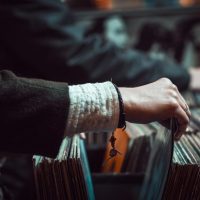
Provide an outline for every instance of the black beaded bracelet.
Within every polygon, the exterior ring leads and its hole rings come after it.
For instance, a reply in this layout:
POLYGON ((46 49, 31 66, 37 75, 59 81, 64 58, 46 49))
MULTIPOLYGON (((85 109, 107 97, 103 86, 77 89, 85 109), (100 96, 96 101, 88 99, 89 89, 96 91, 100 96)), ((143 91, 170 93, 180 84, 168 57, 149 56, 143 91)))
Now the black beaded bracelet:
POLYGON ((120 115, 119 117, 118 128, 122 128, 123 130, 126 129, 125 113, 124 109, 124 105, 122 97, 120 92, 118 88, 115 84, 113 84, 116 89, 117 93, 118 93, 119 105, 120 115))

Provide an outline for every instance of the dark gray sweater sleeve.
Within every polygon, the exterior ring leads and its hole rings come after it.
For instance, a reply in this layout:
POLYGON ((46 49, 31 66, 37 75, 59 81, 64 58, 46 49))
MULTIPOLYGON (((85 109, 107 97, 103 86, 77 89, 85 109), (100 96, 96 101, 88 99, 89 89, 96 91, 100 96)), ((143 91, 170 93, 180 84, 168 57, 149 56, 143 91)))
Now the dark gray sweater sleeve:
POLYGON ((23 75, 28 75, 51 80, 65 81, 69 83, 80 83, 112 80, 117 84, 121 86, 135 86, 151 82, 161 77, 169 77, 181 90, 186 89, 189 83, 189 75, 186 70, 174 63, 163 60, 156 60, 148 57, 139 52, 121 51, 110 44, 104 41, 98 36, 93 36, 86 38, 82 38, 74 26, 73 17, 68 8, 58 0, 18 0, 16 1, 1 1, 0 6, 0 18, 1 30, 0 32, 1 44, 8 53, 10 57, 11 64, 5 64, 6 67, 12 67, 13 72, 22 72, 23 75))
POLYGON ((68 86, 64 83, 58 83, 36 79, 29 79, 16 77, 11 71, 1 71, 0 74, 0 136, 0 151, 4 152, 38 154, 55 157, 58 152, 59 147, 63 137, 66 124, 69 105, 68 86))

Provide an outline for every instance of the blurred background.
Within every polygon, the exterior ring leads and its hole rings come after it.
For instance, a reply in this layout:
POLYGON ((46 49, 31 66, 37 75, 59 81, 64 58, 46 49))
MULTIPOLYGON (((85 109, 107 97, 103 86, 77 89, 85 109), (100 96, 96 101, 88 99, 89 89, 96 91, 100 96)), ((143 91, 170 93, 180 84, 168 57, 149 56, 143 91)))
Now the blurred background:
POLYGON ((198 0, 122 0, 86 0, 88 1, 80 0, 63 0, 72 6, 79 9, 112 9, 131 8, 135 8, 154 7, 170 7, 168 6, 175 7, 190 7, 194 6, 199 5, 200 1, 198 0))
POLYGON ((123 50, 137 50, 149 55, 158 59, 170 58, 169 60, 174 61, 180 64, 180 66, 187 68, 200 66, 200 1, 188 0, 182 0, 178 1, 172 0, 156 0, 158 1, 150 0, 143 1, 135 0, 125 0, 121 1, 117 0, 90 0, 86 1, 80 0, 70 0, 65 2, 75 11, 77 20, 77 26, 84 36, 89 36, 95 34, 101 35, 106 40, 111 42, 123 50))
MULTIPOLYGON (((188 69, 200 67, 200 0, 61 0, 74 11, 75 17, 75 22, 72 26, 76 26, 78 32, 82 38, 98 35, 103 38, 103 40, 111 43, 123 51, 127 52, 127 57, 130 57, 140 52, 154 58, 167 61, 167 64, 174 63, 178 63, 177 67, 182 67, 188 69)), ((134 192, 138 193, 138 183, 141 187, 141 181, 136 178, 136 176, 132 177, 126 173, 142 173, 146 170, 148 158, 151 153, 152 141, 158 132, 156 126, 151 124, 145 126, 137 125, 129 131, 129 134, 118 134, 124 137, 117 141, 125 140, 123 148, 116 146, 121 151, 123 156, 119 157, 121 169, 114 170, 112 161, 109 169, 102 169, 102 165, 107 159, 107 152, 109 152, 109 140, 111 133, 106 133, 102 134, 96 133, 87 133, 87 138, 86 143, 91 171, 95 173, 100 172, 103 174, 102 178, 104 178, 105 172, 115 172, 106 180, 111 182, 111 189, 106 193, 104 192, 105 188, 100 186, 104 185, 105 180, 99 179, 101 183, 99 187, 104 191, 99 194, 106 194, 108 199, 112 199, 113 196, 109 198, 109 191, 111 196, 112 194, 112 186, 116 184, 115 190, 117 191, 120 187, 122 197, 124 196, 128 183, 132 189, 134 187, 132 183, 136 183, 134 192), (124 184, 117 185, 122 180, 124 180, 124 184), (133 153, 135 147, 137 147, 137 152, 133 153), (117 177, 115 173, 119 173, 117 177), (125 150, 127 149, 127 155, 125 150)), ((29 177, 32 172, 32 161, 22 158, 20 162, 16 164, 15 161, 11 160, 3 156, 2 162, 4 166, 0 171, 10 178, 10 174, 16 178, 16 184, 13 180, 8 182, 8 186, 15 192, 20 193, 18 186, 19 176, 23 186, 22 196, 17 199, 31 199, 26 197, 33 188, 30 177, 29 177), (15 184, 18 187, 9 186, 10 182, 15 184)), ((192 113, 193 117, 190 127, 191 135, 187 135, 186 137, 192 136, 197 137, 198 144, 200 144, 200 93, 187 90, 184 96, 191 108, 193 107, 192 113)), ((192 165, 198 168, 200 175, 199 161, 192 165)), ((169 176, 177 178, 172 172, 169 176)), ((176 159, 173 163, 178 163, 182 166, 176 159)), ((187 199, 184 194, 182 199, 187 199)), ((199 156, 199 145, 197 151, 199 156)), ((116 192, 115 196, 120 195, 116 192)), ((109 188, 107 183, 106 188, 109 188)), ((194 178, 194 185, 196 183, 194 178)), ((178 186, 180 184, 173 184, 178 186)), ((118 162, 116 161, 118 167, 118 162)), ((188 187, 186 186, 188 192, 188 187)))

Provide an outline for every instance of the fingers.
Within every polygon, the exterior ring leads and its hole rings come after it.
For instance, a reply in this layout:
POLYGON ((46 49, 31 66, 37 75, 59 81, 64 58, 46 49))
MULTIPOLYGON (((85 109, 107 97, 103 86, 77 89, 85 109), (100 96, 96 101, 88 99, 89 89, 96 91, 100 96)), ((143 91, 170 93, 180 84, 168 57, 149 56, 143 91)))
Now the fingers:
POLYGON ((177 93, 178 97, 177 100, 179 104, 180 107, 176 110, 175 115, 175 116, 177 119, 179 126, 177 132, 175 134, 175 140, 179 140, 182 135, 183 134, 184 134, 187 128, 189 121, 189 120, 191 117, 191 113, 189 109, 189 107, 186 102, 185 99, 184 99, 175 85, 173 85, 174 89, 177 93))
POLYGON ((175 104, 176 106, 174 114, 174 117, 177 119, 178 125, 179 126, 177 132, 175 134, 175 140, 179 140, 182 135, 186 130, 189 122, 190 116, 191 118, 191 113, 187 104, 185 100, 180 93, 177 87, 173 84, 171 84, 172 93, 171 93, 174 98, 174 99, 177 103, 175 104))
POLYGON ((185 111, 189 118, 191 118, 191 113, 189 109, 189 106, 187 104, 185 100, 180 93, 176 85, 173 84, 173 87, 176 92, 178 96, 177 101, 178 99, 178 102, 184 111, 185 111))
POLYGON ((185 100, 180 93, 176 85, 174 85, 171 81, 167 80, 165 80, 169 82, 168 83, 170 90, 169 94, 170 94, 173 100, 172 104, 174 107, 174 116, 177 120, 179 126, 177 132, 175 134, 175 139, 178 140, 186 130, 187 126, 188 126, 189 120, 191 116, 191 114, 188 106, 185 100))
POLYGON ((177 119, 179 127, 178 128, 177 132, 175 134, 175 140, 179 140, 182 135, 185 132, 189 122, 189 118, 185 111, 183 110, 181 106, 179 106, 176 110, 174 114, 174 117, 177 119))

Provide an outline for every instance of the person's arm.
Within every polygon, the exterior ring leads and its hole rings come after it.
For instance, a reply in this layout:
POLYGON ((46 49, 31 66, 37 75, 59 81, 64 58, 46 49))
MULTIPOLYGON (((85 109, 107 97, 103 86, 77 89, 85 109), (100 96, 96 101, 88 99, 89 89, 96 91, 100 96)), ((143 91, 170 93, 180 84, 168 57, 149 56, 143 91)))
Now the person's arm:
POLYGON ((18 77, 10 71, 3 70, 5 71, 0 71, 0 108, 1 112, 0 117, 0 126, 1 130, 0 139, 0 151, 3 152, 17 153, 40 154, 54 157, 57 155, 61 142, 65 136, 71 136, 76 133, 80 133, 84 131, 109 131, 114 130, 117 126, 119 118, 119 108, 118 95, 114 85, 110 82, 69 86, 65 83, 55 82, 36 79, 30 79, 18 77))
MULTIPOLYGON (((11 71, 0 71, 0 125, 1 129, 0 140, 0 151, 19 153, 40 154, 55 157, 57 153, 63 137, 68 136, 85 131, 113 131, 118 126, 120 115, 120 105, 118 93, 114 85, 110 82, 69 86, 65 83, 61 83, 41 80, 37 79, 29 79, 17 77, 11 71)), ((155 121, 163 122, 173 117, 176 118, 179 124, 179 129, 175 136, 178 138, 182 135, 186 128, 189 121, 190 113, 186 103, 175 86, 168 79, 164 78, 153 83, 136 88, 119 88, 124 103, 124 107, 126 114, 126 121, 144 123, 155 121)))
MULTIPOLYGON (((124 109, 127 121, 135 123, 147 123, 157 121, 168 127, 167 125, 171 118, 175 118, 178 123, 178 129, 175 135, 175 139, 179 139, 186 129, 189 122, 189 119, 191 114, 188 106, 184 99, 179 92, 176 86, 167 78, 162 78, 149 84, 138 87, 119 87, 120 92, 124 106, 124 109)), ((111 82, 103 82, 105 83, 85 84, 70 86, 69 94, 71 103, 70 104, 70 110, 67 122, 67 128, 66 133, 67 135, 76 133, 80 133, 84 131, 93 131, 97 132, 108 131, 112 131, 117 128, 121 112, 120 109, 118 95, 116 89, 111 82)))
POLYGON ((4 66, 9 67, 13 66, 12 70, 18 74, 27 75, 53 80, 62 81, 66 81, 69 83, 77 83, 92 82, 110 80, 121 86, 136 86, 148 83, 156 80, 161 77, 168 77, 177 85, 179 89, 184 89, 188 87, 189 81, 189 75, 186 70, 171 62, 156 60, 152 58, 148 58, 141 53, 136 53, 121 51, 109 43, 104 41, 98 36, 91 36, 87 38, 82 38, 77 30, 73 25, 73 18, 68 8, 58 0, 19 0, 14 3, 6 1, 0 4, 0 19, 1 29, 0 33, 1 41, 1 47, 8 52, 9 58, 4 60, 8 60, 12 63, 4 63, 4 66))

